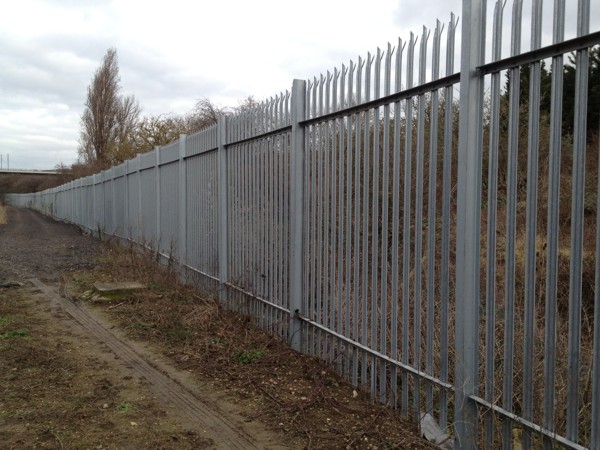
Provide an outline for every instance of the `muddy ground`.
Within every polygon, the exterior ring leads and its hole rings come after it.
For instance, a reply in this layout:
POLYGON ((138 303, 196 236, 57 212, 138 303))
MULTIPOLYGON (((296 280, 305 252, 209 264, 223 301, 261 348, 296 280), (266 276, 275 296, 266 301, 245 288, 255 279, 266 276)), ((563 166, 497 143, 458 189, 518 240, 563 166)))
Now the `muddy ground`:
POLYGON ((223 310, 213 298, 199 295, 190 288, 177 283, 172 273, 156 267, 150 256, 85 236, 74 226, 57 223, 31 211, 9 208, 7 224, 0 226, 0 390, 0 448, 91 448, 96 449, 141 448, 429 448, 415 429, 391 409, 373 405, 368 398, 311 358, 294 353, 284 344, 256 328, 249 318, 223 310), (148 289, 101 298, 91 292, 94 281, 127 281, 142 281, 148 289))

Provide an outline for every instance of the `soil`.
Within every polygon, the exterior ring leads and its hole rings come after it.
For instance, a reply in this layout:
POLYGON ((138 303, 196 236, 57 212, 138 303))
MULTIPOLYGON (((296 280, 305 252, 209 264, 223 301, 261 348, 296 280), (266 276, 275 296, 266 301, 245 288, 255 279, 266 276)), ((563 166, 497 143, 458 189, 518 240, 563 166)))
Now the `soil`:
POLYGON ((157 267, 152 257, 86 236, 75 226, 58 223, 29 210, 8 207, 8 222, 0 227, 0 409, 0 448, 92 448, 96 449, 139 448, 189 449, 195 448, 431 448, 419 437, 416 429, 388 407, 372 405, 370 399, 310 357, 292 352, 284 343, 259 330, 249 317, 223 310, 217 301, 178 283, 172 272, 157 267), (93 283, 100 281, 139 281, 148 289, 101 297, 91 291, 93 283))

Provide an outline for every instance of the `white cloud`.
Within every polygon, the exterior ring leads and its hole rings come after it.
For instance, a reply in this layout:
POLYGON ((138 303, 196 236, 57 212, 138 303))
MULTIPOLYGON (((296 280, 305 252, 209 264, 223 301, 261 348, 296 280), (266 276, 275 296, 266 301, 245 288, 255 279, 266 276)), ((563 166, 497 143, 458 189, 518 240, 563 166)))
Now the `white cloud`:
MULTIPOLYGON (((186 113, 200 97, 207 97, 223 105, 235 105, 238 99, 253 95, 258 99, 270 97, 290 88, 294 78, 309 79, 379 47, 385 48, 388 41, 395 45, 399 36, 407 40, 410 30, 420 35, 423 24, 434 28, 437 17, 447 25, 451 10, 461 16, 461 0, 383 0, 367 3, 362 0, 308 0, 298 3, 269 0, 226 0, 209 2, 141 0, 20 0, 4 5, 0 20, 0 154, 11 153, 11 165, 26 168, 49 168, 60 162, 72 163, 77 156, 79 121, 85 99, 86 88, 107 49, 115 46, 118 51, 123 92, 136 95, 146 114, 186 113)), ((600 13, 600 0, 592 0, 592 31, 597 30, 600 13)), ((526 0, 524 6, 524 50, 527 42, 531 2, 526 0)), ((552 19, 551 6, 547 1, 543 25, 552 19)), ((567 22, 572 29, 573 8, 567 12, 567 22)), ((510 26, 510 1, 504 25, 510 26)), ((490 15, 494 2, 488 2, 490 15)), ((510 35, 505 32, 504 43, 510 35)))

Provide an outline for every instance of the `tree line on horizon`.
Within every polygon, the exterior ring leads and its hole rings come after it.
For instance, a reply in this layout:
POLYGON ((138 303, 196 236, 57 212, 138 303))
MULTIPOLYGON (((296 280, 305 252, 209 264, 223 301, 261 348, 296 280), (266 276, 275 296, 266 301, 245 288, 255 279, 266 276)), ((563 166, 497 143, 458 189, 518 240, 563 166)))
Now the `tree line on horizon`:
POLYGON ((197 100, 192 110, 185 114, 176 114, 142 115, 142 108, 134 95, 123 95, 120 83, 119 68, 116 48, 110 48, 106 52, 87 89, 85 107, 80 119, 79 160, 69 168, 62 164, 58 168, 65 171, 70 171, 74 177, 89 175, 119 164, 140 154, 170 143, 178 139, 181 134, 190 134, 217 123, 219 117, 225 114, 246 110, 258 105, 253 96, 249 96, 239 102, 239 106, 232 108, 219 106, 207 98, 201 98, 197 100))
MULTIPOLYGON (((160 146, 168 144, 178 139, 181 134, 191 134, 216 123, 219 117, 225 114, 248 110, 258 105, 253 96, 249 96, 239 102, 237 108, 220 107, 207 98, 198 98, 192 110, 184 114, 142 115, 142 108, 134 95, 123 95, 120 81, 117 49, 111 48, 106 52, 87 89, 85 107, 80 119, 79 161, 69 168, 61 164, 58 168, 72 172, 72 176, 79 177, 98 172, 160 146)), ((600 46, 594 46, 589 53, 588 107, 587 130, 597 130, 600 123, 600 46)), ((569 135, 573 133, 574 101, 574 91, 576 72, 574 60, 571 56, 563 68, 563 134, 569 135)), ((540 85, 541 90, 540 109, 542 113, 550 114, 550 97, 552 73, 542 61, 540 85)), ((520 105, 528 105, 530 78, 530 64, 520 67, 520 105)), ((507 98, 511 81, 508 71, 502 97, 507 98)))

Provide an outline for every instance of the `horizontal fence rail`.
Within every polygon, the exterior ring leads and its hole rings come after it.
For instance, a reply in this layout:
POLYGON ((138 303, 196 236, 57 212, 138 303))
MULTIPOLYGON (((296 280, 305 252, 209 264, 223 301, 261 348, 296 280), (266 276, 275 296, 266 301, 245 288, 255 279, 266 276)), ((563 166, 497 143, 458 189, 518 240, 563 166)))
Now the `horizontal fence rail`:
POLYGON ((40 193, 8 195, 11 204, 31 208, 101 235, 116 236, 148 248, 179 266, 183 280, 216 292, 225 306, 252 315, 260 326, 289 341, 294 349, 320 358, 348 380, 413 419, 434 418, 442 431, 436 442, 452 439, 456 448, 600 448, 600 235, 599 120, 596 94, 600 72, 600 32, 590 32, 590 1, 578 0, 575 36, 565 40, 565 0, 546 5, 554 20, 546 24, 542 0, 527 2, 531 26, 524 34, 523 3, 498 1, 489 12, 485 2, 464 0, 459 50, 457 17, 415 35, 307 81, 295 80, 291 90, 240 114, 220 118, 218 124, 94 175, 40 193))

